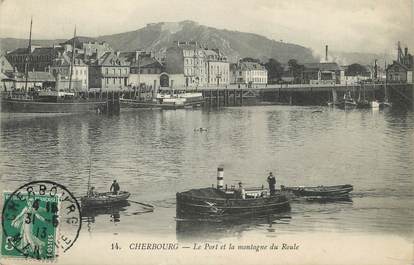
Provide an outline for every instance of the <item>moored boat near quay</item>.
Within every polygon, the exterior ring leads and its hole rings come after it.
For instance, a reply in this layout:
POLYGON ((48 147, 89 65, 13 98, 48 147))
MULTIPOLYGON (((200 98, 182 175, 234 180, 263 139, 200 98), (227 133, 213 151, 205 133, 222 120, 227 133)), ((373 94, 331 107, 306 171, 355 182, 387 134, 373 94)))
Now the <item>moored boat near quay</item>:
POLYGON ((194 189, 176 194, 177 206, 177 218, 184 219, 201 219, 205 220, 212 219, 229 219, 241 217, 249 217, 262 216, 278 212, 286 211, 290 210, 290 205, 287 197, 279 193, 270 196, 266 189, 255 190, 243 189, 241 186, 238 190, 233 188, 229 189, 225 188, 223 184, 223 168, 218 168, 217 179, 217 187, 194 189))
POLYGON ((1 112, 24 113, 76 113, 97 112, 101 111, 106 106, 107 102, 105 101, 75 100, 64 100, 52 102, 32 99, 17 98, 9 97, 2 97, 0 105, 1 112))

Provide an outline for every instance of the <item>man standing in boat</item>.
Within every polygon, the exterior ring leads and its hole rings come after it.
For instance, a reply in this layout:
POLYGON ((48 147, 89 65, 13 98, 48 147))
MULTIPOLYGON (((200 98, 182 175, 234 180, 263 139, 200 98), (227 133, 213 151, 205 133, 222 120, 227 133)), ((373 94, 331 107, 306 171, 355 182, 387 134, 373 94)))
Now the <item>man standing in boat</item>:
POLYGON ((276 181, 275 177, 271 171, 268 176, 267 181, 269 185, 270 195, 274 195, 275 193, 275 189, 276 181))
POLYGON ((114 193, 112 194, 117 195, 119 190, 120 190, 120 187, 117 181, 115 180, 114 180, 110 188, 110 192, 114 191, 112 192, 114 193))

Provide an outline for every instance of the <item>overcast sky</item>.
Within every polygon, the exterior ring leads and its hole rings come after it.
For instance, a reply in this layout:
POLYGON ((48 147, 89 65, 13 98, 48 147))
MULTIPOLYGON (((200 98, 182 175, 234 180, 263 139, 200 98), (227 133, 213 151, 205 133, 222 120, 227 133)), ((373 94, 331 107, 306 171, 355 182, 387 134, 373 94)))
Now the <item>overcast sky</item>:
POLYGON ((414 50, 414 28, 413 15, 414 11, 413 0, 202 0, 87 0, 58 1, 54 0, 0 0, 0 37, 28 38, 28 31, 31 14, 34 20, 33 39, 46 38, 50 39, 61 38, 70 38, 76 23, 79 35, 88 36, 97 36, 135 30, 152 22, 193 20, 204 25, 260 34, 272 39, 295 43, 309 47, 317 52, 323 50, 326 43, 331 49, 339 51, 353 51, 382 53, 394 51, 398 40, 414 50))

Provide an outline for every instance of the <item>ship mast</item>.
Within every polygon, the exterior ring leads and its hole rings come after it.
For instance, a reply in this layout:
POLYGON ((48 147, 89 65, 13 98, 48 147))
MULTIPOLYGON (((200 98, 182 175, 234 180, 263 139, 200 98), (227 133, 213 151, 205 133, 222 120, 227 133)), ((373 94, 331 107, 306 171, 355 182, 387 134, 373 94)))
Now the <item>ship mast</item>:
POLYGON ((32 29, 32 18, 31 16, 30 29, 29 38, 29 42, 26 56, 25 61, 25 92, 27 93, 28 75, 28 64, 29 56, 31 52, 31 47, 32 29))
POLYGON ((72 45, 72 55, 70 67, 69 84, 69 93, 71 90, 72 79, 73 73, 73 68, 75 56, 75 47, 76 31, 76 27, 75 25, 74 34, 72 45))

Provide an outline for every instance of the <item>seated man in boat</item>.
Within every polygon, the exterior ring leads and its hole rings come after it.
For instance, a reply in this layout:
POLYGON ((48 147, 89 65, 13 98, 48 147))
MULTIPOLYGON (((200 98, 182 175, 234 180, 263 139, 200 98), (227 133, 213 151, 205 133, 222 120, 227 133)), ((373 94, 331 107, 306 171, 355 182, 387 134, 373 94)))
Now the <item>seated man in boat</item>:
POLYGON ((110 192, 114 191, 112 192, 114 193, 112 194, 117 195, 120 189, 120 187, 117 181, 115 180, 114 180, 110 188, 110 192))
POLYGON ((275 193, 275 189, 276 181, 275 177, 271 171, 268 176, 267 181, 269 185, 270 195, 274 195, 275 193))

